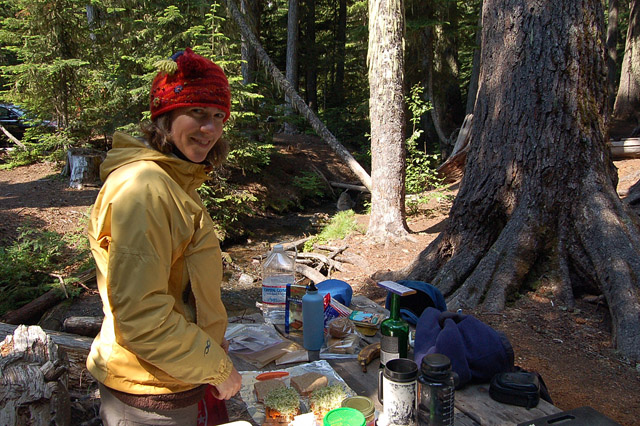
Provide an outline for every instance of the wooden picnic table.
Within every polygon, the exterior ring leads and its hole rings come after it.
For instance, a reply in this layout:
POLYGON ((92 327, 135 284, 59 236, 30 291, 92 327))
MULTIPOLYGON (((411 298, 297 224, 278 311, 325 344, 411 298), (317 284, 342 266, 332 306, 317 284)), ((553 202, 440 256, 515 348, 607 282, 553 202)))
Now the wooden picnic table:
MULTIPOLYGON (((490 398, 488 384, 480 384, 467 386, 455 392, 455 424, 461 426, 496 426, 515 425, 519 423, 557 413, 563 411, 542 399, 535 408, 530 409, 501 403, 490 398)), ((365 374, 355 358, 348 359, 327 359, 327 361, 336 372, 356 394, 370 398, 374 403, 378 412, 382 412, 382 406, 377 399, 379 369, 377 367, 378 360, 374 360, 368 367, 365 374)), ((384 313, 385 309, 363 296, 358 295, 353 297, 352 305, 366 306, 384 313)), ((241 358, 231 355, 238 371, 247 371, 256 370, 256 367, 248 363, 241 358)), ((271 370, 287 368, 292 365, 281 365, 277 366, 272 362, 260 370, 271 370)), ((301 334, 290 333, 286 338, 301 344, 301 334)), ((235 409, 241 408, 242 403, 237 397, 228 404, 235 409)), ((242 420, 246 420, 256 424, 247 413, 241 414, 242 420)), ((318 353, 310 353, 310 361, 318 359, 318 353)), ((379 333, 375 336, 367 338, 370 342, 380 339, 379 333)))

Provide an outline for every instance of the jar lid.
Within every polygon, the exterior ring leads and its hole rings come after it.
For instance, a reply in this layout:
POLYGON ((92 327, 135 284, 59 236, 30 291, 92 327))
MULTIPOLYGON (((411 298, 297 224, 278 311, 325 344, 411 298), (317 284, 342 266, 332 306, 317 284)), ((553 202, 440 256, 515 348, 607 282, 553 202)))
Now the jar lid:
POLYGON ((356 409, 362 413, 366 418, 374 414, 375 410, 375 407, 373 402, 370 398, 362 396, 356 396, 352 397, 349 397, 343 400, 342 407, 348 407, 356 409))
POLYGON ((426 376, 435 379, 446 379, 450 375, 451 369, 451 364, 450 360, 445 354, 433 353, 423 357, 421 364, 421 373, 426 376))
POLYGON ((333 409, 326 414, 323 420, 323 426, 365 426, 366 422, 365 416, 361 412, 356 409, 348 407, 343 407, 341 408, 333 409))

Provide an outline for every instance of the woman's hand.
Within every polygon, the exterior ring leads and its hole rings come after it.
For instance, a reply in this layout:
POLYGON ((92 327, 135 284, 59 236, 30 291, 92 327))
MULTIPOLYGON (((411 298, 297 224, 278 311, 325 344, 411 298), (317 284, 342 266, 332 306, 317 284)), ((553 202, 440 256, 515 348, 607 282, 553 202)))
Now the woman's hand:
POLYGON ((225 352, 226 353, 228 354, 229 350, 229 341, 225 338, 223 337, 222 341, 220 345, 225 352))
POLYGON ((234 367, 229 377, 223 382, 217 385, 213 386, 213 394, 217 399, 222 400, 228 400, 238 393, 241 388, 242 382, 242 377, 234 367))

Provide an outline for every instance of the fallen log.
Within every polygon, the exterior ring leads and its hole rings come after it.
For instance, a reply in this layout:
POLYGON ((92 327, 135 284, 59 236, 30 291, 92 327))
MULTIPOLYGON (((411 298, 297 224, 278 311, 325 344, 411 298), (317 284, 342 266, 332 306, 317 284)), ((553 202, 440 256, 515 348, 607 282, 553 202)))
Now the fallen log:
POLYGON ((63 327, 63 331, 70 333, 84 336, 95 337, 99 333, 103 321, 103 317, 77 316, 69 317, 64 320, 63 327))
POLYGON ((315 283, 318 283, 327 280, 328 278, 319 272, 312 268, 302 264, 296 263, 296 272, 301 274, 315 283))
POLYGON ((0 411, 0 424, 10 426, 27 424, 43 426, 53 424, 61 426, 70 425, 71 418, 70 400, 67 387, 69 363, 64 353, 39 326, 28 326, 20 325, 14 331, 12 335, 6 337, 0 346, 0 382, 1 386, 0 411))
POLYGON ((11 141, 17 145, 26 150, 26 146, 12 134, 3 126, 0 123, 0 129, 7 137, 11 141))
POLYGON ((31 324, 37 322, 43 313, 57 304, 65 297, 59 289, 52 289, 44 294, 16 310, 10 311, 0 318, 0 321, 10 324, 18 325, 19 324, 31 324))
POLYGON ((347 189, 354 190, 367 193, 370 192, 369 189, 364 186, 344 183, 332 181, 331 180, 330 185, 334 187, 347 189))
POLYGON ((298 259, 312 259, 326 265, 331 268, 341 271, 344 269, 341 263, 334 260, 322 254, 310 252, 305 252, 301 253, 298 253, 298 259))

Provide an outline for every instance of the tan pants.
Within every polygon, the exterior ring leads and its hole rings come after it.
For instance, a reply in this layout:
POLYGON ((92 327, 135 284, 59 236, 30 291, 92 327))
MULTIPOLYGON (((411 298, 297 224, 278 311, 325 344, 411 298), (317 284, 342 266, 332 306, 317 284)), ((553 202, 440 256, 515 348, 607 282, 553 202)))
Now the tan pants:
POLYGON ((198 403, 181 409, 162 411, 148 411, 133 407, 126 404, 113 395, 105 386, 99 384, 101 402, 100 409, 100 415, 104 426, 181 426, 196 426, 198 413, 198 403))

